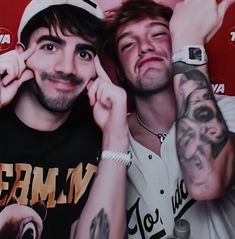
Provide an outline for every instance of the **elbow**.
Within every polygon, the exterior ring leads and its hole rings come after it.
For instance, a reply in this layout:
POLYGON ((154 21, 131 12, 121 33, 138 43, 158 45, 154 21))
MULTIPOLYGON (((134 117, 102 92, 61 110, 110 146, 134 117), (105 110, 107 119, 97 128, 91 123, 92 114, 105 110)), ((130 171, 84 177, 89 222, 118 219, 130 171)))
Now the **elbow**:
POLYGON ((188 191, 190 196, 194 199, 198 201, 212 200, 220 197, 225 193, 226 189, 226 188, 221 180, 213 178, 215 179, 211 180, 210 180, 202 184, 194 184, 188 185, 188 191))
POLYGON ((221 197, 223 193, 222 191, 211 190, 205 191, 205 189, 203 188, 196 188, 198 189, 190 190, 189 189, 189 193, 192 199, 193 198, 194 200, 201 201, 206 201, 215 199, 221 197))

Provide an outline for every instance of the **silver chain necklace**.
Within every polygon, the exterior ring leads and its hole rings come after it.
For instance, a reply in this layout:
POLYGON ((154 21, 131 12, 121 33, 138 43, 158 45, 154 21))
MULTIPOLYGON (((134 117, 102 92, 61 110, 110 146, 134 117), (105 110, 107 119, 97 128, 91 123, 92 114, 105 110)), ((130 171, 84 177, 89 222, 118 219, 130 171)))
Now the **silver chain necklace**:
POLYGON ((135 113, 137 121, 141 127, 142 127, 149 132, 158 138, 161 144, 162 144, 166 137, 168 133, 169 132, 157 133, 153 132, 150 128, 146 126, 137 113, 135 113))

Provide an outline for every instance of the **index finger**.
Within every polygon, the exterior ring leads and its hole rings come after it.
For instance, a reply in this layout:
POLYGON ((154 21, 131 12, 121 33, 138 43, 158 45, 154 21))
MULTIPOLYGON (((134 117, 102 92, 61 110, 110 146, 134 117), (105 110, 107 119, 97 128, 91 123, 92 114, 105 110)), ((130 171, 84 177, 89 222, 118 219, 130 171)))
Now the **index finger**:
POLYGON ((94 59, 95 66, 98 77, 102 79, 103 80, 109 81, 111 82, 110 78, 109 77, 103 68, 97 55, 96 55, 94 59))
POLYGON ((36 46, 38 45, 34 44, 20 54, 21 58, 25 61, 35 52, 36 48, 36 46))

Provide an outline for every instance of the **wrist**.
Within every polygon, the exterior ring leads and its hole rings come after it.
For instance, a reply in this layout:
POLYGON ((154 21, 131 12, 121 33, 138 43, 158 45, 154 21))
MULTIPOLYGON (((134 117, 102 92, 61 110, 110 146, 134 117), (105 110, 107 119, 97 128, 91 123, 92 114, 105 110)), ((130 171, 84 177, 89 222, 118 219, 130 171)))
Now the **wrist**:
POLYGON ((204 40, 200 38, 191 36, 190 38, 185 37, 185 33, 181 33, 183 34, 178 35, 180 34, 176 35, 178 36, 171 35, 172 47, 172 53, 174 53, 180 50, 185 46, 190 45, 204 45, 204 40))
POLYGON ((203 45, 184 45, 180 50, 176 51, 172 54, 172 60, 173 64, 181 62, 182 63, 184 63, 190 65, 200 66, 206 64, 208 59, 207 56, 205 49, 203 45))
POLYGON ((129 144, 128 139, 114 139, 104 140, 103 138, 103 149, 106 150, 106 149, 109 150, 120 151, 124 152, 128 152, 129 146, 129 144))
POLYGON ((121 130, 114 131, 110 133, 104 133, 103 136, 103 140, 102 145, 103 149, 107 149, 119 151, 127 152, 129 147, 128 132, 128 126, 126 126, 125 129, 121 130))
POLYGON ((101 154, 100 160, 109 160, 120 164, 129 167, 131 164, 131 153, 129 152, 116 151, 110 150, 103 150, 101 154))

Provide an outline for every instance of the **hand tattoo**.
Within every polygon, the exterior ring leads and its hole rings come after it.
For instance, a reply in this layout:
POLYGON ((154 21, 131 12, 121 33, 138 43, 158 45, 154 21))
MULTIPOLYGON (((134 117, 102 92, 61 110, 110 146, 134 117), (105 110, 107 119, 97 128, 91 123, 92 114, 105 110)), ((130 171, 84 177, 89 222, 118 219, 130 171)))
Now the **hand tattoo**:
POLYGON ((101 209, 99 213, 97 215, 93 220, 90 229, 90 239, 108 239, 109 237, 109 225, 107 215, 104 211, 104 209, 101 209))

